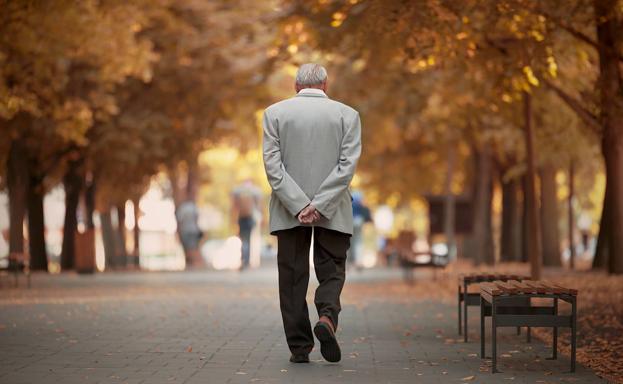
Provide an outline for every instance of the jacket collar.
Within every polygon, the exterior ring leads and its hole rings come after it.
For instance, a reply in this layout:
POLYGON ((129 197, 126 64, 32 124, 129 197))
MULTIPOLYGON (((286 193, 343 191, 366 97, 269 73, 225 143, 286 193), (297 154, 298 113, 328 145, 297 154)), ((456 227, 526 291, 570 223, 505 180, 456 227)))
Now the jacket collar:
POLYGON ((322 97, 326 98, 328 97, 324 92, 323 90, 314 88, 304 88, 298 92, 296 96, 313 97, 322 97))

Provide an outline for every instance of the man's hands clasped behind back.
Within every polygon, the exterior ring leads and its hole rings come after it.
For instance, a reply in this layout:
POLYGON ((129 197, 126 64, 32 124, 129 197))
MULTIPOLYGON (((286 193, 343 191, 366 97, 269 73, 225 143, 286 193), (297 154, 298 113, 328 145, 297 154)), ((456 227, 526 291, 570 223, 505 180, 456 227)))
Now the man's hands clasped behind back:
POLYGON ((312 224, 320 220, 321 216, 314 206, 310 204, 301 211, 297 216, 300 223, 305 224, 312 224))

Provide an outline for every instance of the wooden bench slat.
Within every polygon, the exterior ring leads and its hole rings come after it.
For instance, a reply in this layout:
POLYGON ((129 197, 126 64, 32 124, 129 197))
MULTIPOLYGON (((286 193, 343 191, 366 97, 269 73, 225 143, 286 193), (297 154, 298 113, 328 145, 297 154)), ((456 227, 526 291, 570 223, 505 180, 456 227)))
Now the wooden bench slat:
POLYGON ((539 284, 544 287, 547 291, 555 294, 559 294, 566 293, 566 290, 552 285, 544 281, 538 281, 538 285, 539 284))
POLYGON ((517 292, 517 290, 511 285, 505 282, 498 280, 492 282, 505 293, 513 294, 517 292))
POLYGON ((535 290, 535 292, 539 294, 543 294, 547 293, 547 290, 543 287, 535 282, 531 280, 526 280, 522 282, 528 286, 535 290))
POLYGON ((538 294, 545 294, 550 293, 557 294, 561 292, 556 292, 554 288, 543 284, 541 281, 527 280, 525 283, 536 289, 538 294))
POLYGON ((492 296, 496 296, 501 294, 503 293, 495 284, 488 282, 484 282, 480 284, 480 289, 485 292, 492 296))
POLYGON ((502 281, 515 280, 520 281, 525 280, 530 278, 524 275, 504 273, 497 274, 487 273, 468 273, 459 275, 459 281, 462 283, 492 282, 498 280, 502 281))
POLYGON ((563 293, 575 296, 577 295, 578 291, 575 289, 564 287, 556 283, 551 282, 547 281, 542 281, 544 285, 545 284, 549 286, 558 291, 560 292, 558 293, 563 293))
POLYGON ((537 281, 528 280, 524 282, 536 288, 538 291, 538 293, 543 293, 562 294, 577 295, 577 290, 560 286, 560 285, 546 281, 541 280, 537 281))
POLYGON ((509 280, 508 283, 517 289, 519 292, 524 293, 537 293, 536 289, 526 284, 516 280, 509 280))
POLYGON ((554 285, 548 282, 543 281, 539 281, 541 285, 542 285, 548 289, 548 291, 549 291, 555 294, 564 294, 568 293, 568 289, 554 285))

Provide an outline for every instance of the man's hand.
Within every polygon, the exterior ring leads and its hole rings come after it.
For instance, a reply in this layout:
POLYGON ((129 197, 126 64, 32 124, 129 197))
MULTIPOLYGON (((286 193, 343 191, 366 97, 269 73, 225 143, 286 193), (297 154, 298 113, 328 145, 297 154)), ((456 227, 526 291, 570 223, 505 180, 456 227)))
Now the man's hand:
POLYGON ((298 215, 298 220, 303 224, 311 224, 319 220, 321 216, 314 206, 310 204, 301 211, 298 215))

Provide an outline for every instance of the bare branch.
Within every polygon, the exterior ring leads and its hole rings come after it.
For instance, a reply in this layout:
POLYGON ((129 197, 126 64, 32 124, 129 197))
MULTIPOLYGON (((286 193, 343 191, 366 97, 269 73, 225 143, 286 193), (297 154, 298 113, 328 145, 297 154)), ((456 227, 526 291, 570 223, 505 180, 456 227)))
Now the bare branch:
POLYGON ((559 87, 546 79, 541 79, 546 86, 557 94, 557 96, 575 112, 578 116, 583 121, 590 127, 598 134, 601 134, 602 128, 598 118, 591 112, 582 105, 582 103, 559 87))

